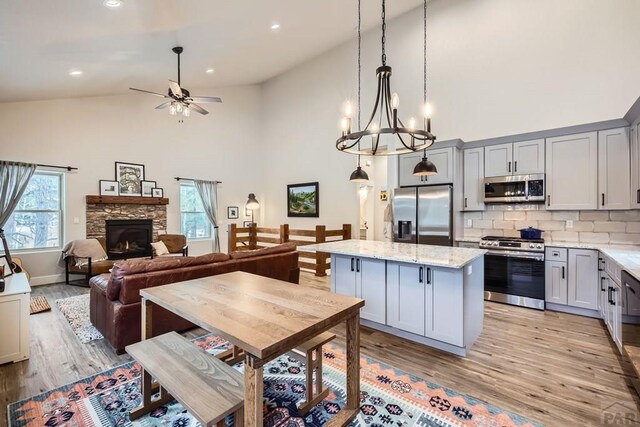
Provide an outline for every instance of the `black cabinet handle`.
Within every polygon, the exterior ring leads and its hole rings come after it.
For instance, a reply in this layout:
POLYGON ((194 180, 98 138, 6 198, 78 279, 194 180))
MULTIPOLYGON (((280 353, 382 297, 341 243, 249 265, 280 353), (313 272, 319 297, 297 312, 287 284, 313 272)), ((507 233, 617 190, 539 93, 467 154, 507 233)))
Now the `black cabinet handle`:
POLYGON ((351 258, 351 270, 353 273, 354 269, 354 258, 351 258))
POLYGON ((600 289, 601 291, 605 291, 604 287, 603 286, 603 282, 605 279, 605 277, 601 277, 601 284, 600 289))
POLYGON ((356 272, 360 272, 360 259, 356 259, 356 272))
POLYGON ((616 290, 615 288, 611 288, 612 295, 611 298, 611 305, 616 305, 615 300, 613 298, 613 293, 617 291, 616 290))
POLYGON ((468 206, 468 201, 466 197, 465 196, 464 203, 464 207, 467 208, 468 206))
MULTIPOLYGON (((602 266, 603 260, 602 258, 598 258, 598 271, 603 271, 602 266)), ((603 277, 601 277, 601 280, 605 278, 603 277)))
POLYGON ((431 274, 431 269, 429 266, 427 269, 427 284, 431 284, 432 280, 430 279, 432 279, 431 274))
POLYGON ((601 202, 602 206, 605 206, 605 193, 602 193, 601 196, 601 202))
POLYGON ((508 172, 511 172, 511 161, 509 161, 508 164, 508 172))
POLYGON ((419 267, 419 283, 423 283, 424 281, 424 272, 423 267, 419 267))
POLYGON ((547 195, 547 206, 550 206, 550 203, 551 195, 547 195))
POLYGON ((565 277, 565 268, 566 267, 562 266, 562 279, 566 278, 565 277))
POLYGON ((637 192, 637 203, 640 203, 640 189, 638 189, 637 192))
POLYGON ((517 161, 514 161, 514 172, 517 172, 517 161))
POLYGON ((610 305, 614 304, 612 302, 612 298, 611 293, 612 295, 612 289, 613 289, 612 287, 608 287, 608 301, 610 305))

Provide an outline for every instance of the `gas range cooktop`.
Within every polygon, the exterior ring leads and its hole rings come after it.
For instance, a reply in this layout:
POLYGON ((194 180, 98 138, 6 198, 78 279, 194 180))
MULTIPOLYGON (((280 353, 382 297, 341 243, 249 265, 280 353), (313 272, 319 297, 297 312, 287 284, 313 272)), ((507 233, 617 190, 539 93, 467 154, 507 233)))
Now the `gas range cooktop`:
POLYGON ((534 252, 544 252, 544 239, 525 239, 517 237, 491 236, 484 236, 480 242, 480 247, 495 250, 516 250, 534 252))

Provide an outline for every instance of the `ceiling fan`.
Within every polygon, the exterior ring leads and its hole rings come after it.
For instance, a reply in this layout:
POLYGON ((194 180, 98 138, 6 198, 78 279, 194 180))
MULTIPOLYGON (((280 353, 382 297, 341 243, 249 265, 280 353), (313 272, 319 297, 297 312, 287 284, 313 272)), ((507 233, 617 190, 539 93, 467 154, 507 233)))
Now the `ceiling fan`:
POLYGON ((172 51, 178 55, 178 81, 169 80, 169 87, 166 95, 150 91, 134 88, 130 88, 130 90, 146 93, 161 97, 169 100, 157 106, 156 109, 162 109, 169 108, 169 114, 174 115, 181 114, 186 117, 190 116, 191 110, 204 115, 208 114, 209 112, 195 103, 220 103, 223 101, 218 97, 192 97, 187 89, 181 87, 180 71, 180 56, 183 51, 183 47, 173 47, 172 51))

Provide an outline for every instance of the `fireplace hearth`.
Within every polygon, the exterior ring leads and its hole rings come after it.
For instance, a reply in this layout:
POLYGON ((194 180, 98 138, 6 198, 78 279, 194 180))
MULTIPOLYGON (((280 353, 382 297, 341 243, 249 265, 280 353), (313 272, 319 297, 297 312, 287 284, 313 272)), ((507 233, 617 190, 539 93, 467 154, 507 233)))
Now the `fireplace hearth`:
POLYGON ((143 257, 147 257, 152 255, 151 247, 153 227, 152 220, 106 220, 106 238, 107 254, 109 259, 123 259, 143 257))

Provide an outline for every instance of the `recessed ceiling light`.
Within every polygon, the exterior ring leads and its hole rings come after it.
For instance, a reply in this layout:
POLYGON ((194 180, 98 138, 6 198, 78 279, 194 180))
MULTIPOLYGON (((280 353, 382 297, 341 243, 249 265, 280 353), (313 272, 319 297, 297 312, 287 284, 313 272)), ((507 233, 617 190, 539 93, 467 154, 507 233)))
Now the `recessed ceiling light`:
POLYGON ((273 23, 270 28, 271 28, 272 31, 277 31, 281 29, 281 25, 278 23, 273 23))
POLYGON ((213 74, 215 71, 215 69, 213 68, 208 68, 207 70, 206 68, 206 73, 209 74, 213 74))
POLYGON ((80 76, 84 73, 82 72, 84 71, 75 69, 76 70, 70 70, 69 73, 70 76, 80 76))
POLYGON ((121 0, 104 0, 103 4, 104 4, 105 7, 112 8, 117 8, 122 6, 123 5, 123 1, 121 0))

